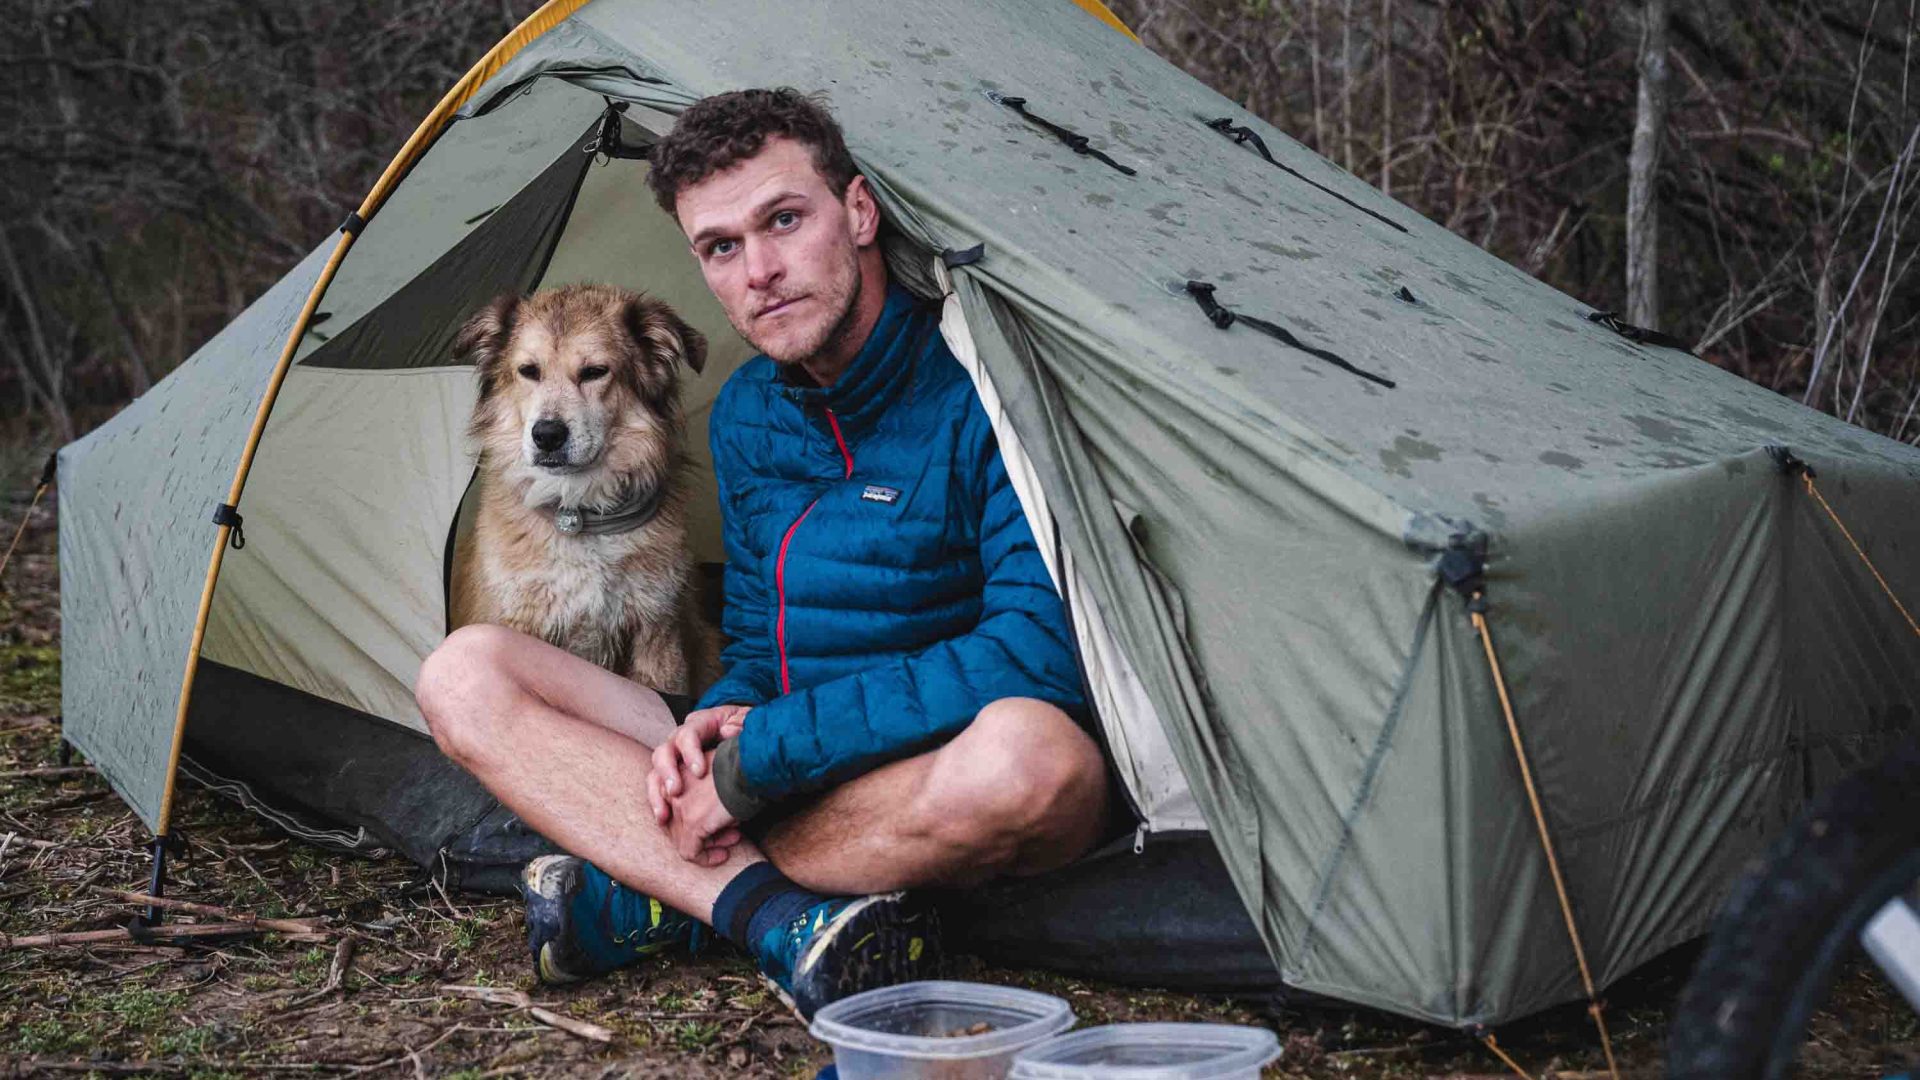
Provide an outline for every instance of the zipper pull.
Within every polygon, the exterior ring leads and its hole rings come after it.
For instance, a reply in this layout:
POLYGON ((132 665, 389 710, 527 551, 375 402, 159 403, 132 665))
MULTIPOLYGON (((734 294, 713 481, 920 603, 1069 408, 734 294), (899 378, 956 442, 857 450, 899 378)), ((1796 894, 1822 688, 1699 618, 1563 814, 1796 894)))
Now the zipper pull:
POLYGON ((1147 826, 1146 822, 1141 822, 1136 828, 1132 850, 1135 855, 1143 854, 1147 832, 1147 826))

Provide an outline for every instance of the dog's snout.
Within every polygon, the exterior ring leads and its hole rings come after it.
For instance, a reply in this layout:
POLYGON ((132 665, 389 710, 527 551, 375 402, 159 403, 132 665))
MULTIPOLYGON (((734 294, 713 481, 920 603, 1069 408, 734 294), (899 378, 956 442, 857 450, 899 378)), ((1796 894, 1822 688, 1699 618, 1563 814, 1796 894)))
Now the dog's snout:
POLYGON ((543 419, 535 422, 531 429, 532 441, 537 449, 550 452, 557 450, 566 444, 569 434, 567 425, 560 420, 543 419))

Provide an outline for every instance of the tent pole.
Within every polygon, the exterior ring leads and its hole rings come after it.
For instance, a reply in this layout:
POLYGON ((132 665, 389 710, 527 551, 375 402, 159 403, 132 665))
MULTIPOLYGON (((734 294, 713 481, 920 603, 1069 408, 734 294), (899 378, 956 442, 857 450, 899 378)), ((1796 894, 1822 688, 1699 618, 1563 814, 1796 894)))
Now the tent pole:
MULTIPOLYGON (((301 340, 305 335, 316 310, 360 229, 372 218, 404 176, 480 87, 528 44, 581 8, 589 0, 548 0, 489 51, 454 84, 412 134, 339 233, 340 238, 295 321, 260 402, 223 509, 233 511, 237 507, 265 425, 301 340)), ((168 833, 191 695, 222 559, 235 525, 220 521, 203 588, 182 682, 161 800, 155 823, 156 844, 161 844, 168 833)), ((156 884, 163 865, 162 847, 155 847, 156 884)))

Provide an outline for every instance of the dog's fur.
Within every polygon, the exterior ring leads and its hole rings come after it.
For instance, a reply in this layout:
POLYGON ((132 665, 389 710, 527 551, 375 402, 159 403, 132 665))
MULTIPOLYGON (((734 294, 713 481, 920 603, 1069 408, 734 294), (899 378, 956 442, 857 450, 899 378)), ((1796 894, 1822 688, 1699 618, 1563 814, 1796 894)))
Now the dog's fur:
POLYGON ((456 336, 454 357, 475 367, 480 389, 468 434, 478 447, 477 510, 472 538, 456 559, 452 604, 454 623, 496 623, 534 635, 651 688, 693 695, 718 676, 718 637, 701 616, 685 537, 684 416, 679 393, 679 364, 701 370, 706 340, 666 305, 637 293, 605 285, 573 285, 527 296, 505 295, 474 315, 456 336), (567 507, 607 513, 643 491, 659 491, 659 512, 639 528, 603 535, 564 535, 555 525, 554 511, 567 507), (541 450, 532 431, 539 420, 565 423, 568 440, 557 450, 541 450))

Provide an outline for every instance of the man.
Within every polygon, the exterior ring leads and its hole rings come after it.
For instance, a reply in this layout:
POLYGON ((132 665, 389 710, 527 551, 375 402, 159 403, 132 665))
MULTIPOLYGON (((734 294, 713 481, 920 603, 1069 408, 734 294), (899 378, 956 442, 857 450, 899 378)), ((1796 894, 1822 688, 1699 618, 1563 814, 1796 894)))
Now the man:
POLYGON ((931 974, 941 943, 911 889, 1044 871, 1076 859, 1104 833, 1111 795, 1103 756, 1091 736, 1069 629, 970 382, 939 336, 937 311, 890 282, 879 244, 880 212, 829 114, 793 90, 745 90, 697 102, 651 153, 650 186, 684 231, 705 279, 735 328, 763 353, 734 373, 715 402, 710 437, 726 529, 725 674, 680 725, 662 697, 537 640, 495 626, 462 627, 425 661, 415 692, 437 743, 531 826, 573 855, 537 859, 525 873, 530 942, 543 980, 572 981, 694 939, 705 923, 742 946, 803 1014, 848 993, 931 974))

